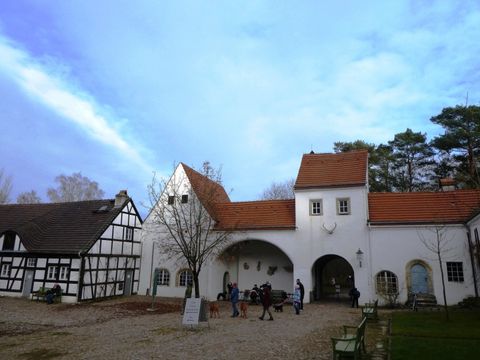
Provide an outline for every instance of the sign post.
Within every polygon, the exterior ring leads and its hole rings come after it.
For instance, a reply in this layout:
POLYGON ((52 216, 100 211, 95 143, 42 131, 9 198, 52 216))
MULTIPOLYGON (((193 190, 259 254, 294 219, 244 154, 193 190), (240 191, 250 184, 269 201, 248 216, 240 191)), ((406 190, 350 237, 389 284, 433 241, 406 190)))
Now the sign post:
POLYGON ((188 298, 186 301, 185 310, 183 315, 182 324, 186 326, 193 326, 199 325, 199 322, 208 322, 208 318, 205 314, 206 304, 206 300, 199 298, 188 298))

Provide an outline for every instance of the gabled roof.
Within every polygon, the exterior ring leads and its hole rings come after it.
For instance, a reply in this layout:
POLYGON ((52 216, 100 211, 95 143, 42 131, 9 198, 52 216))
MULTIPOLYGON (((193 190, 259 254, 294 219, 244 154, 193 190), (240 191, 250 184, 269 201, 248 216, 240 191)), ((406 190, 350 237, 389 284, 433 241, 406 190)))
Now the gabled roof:
POLYGON ((290 200, 270 200, 260 201, 238 202, 233 202, 217 204, 217 208, 218 220, 216 228, 222 230, 251 230, 260 229, 264 230, 275 229, 295 229, 295 200, 290 200))
POLYGON ((454 191, 429 192, 393 193, 370 193, 368 197, 369 201, 369 219, 372 224, 405 224, 466 223, 480 207, 480 190, 456 190, 454 191))
POLYGON ((78 255, 79 251, 87 251, 106 229, 120 212, 126 202, 122 206, 114 207, 115 200, 94 200, 62 203, 0 205, 0 234, 9 230, 16 232, 21 238, 22 243, 29 252, 42 253, 74 254, 78 255))
POLYGON ((363 150, 349 152, 316 154, 312 153, 303 155, 295 185, 295 189, 307 189, 312 188, 361 186, 367 184, 367 173, 368 151, 363 150))
POLYGON ((222 185, 210 179, 183 163, 181 164, 191 184, 193 190, 198 197, 200 201, 209 213, 215 220, 217 216, 215 208, 215 204, 220 203, 225 203, 230 202, 229 197, 222 185))

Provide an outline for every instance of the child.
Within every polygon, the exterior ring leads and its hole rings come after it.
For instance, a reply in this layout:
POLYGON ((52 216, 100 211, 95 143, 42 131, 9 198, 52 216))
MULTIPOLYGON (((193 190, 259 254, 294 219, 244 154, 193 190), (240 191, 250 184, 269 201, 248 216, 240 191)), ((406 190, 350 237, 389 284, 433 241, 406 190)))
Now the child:
POLYGON ((300 286, 296 284, 293 296, 293 304, 295 311, 296 315, 299 315, 300 311, 301 303, 301 297, 300 286))

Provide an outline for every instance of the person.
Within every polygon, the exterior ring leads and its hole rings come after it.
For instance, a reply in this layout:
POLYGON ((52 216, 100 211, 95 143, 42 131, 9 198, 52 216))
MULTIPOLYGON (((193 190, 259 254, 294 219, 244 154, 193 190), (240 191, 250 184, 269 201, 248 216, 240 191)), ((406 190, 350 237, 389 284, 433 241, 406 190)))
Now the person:
POLYGON ((258 288, 257 284, 254 284, 254 286, 250 292, 250 297, 252 305, 253 304, 258 304, 257 302, 258 296, 259 298, 259 293, 260 289, 258 288))
POLYGON ((301 290, 299 285, 297 284, 294 289, 293 300, 293 305, 296 315, 299 315, 300 313, 301 301, 301 290))
POLYGON ((300 293, 300 310, 304 311, 303 310, 303 305, 304 297, 305 293, 304 286, 301 282, 300 279, 297 279, 296 282, 299 287, 300 293))
POLYGON ((351 307, 354 308, 354 307, 358 308, 358 300, 360 296, 360 293, 356 287, 354 287, 350 290, 349 294, 352 300, 352 304, 351 307))
POLYGON ((259 318, 260 320, 264 320, 265 313, 268 312, 269 316, 270 316, 269 320, 273 320, 273 317, 271 313, 270 308, 272 304, 271 293, 271 286, 269 282, 265 283, 267 284, 262 285, 261 289, 264 291, 261 291, 263 294, 262 298, 263 312, 261 316, 259 318))
POLYGON ((52 304, 54 301, 55 297, 60 297, 61 295, 61 288, 59 284, 55 284, 51 289, 46 292, 46 300, 47 304, 52 304))
POLYGON ((340 301, 340 298, 341 288, 340 284, 336 284, 335 287, 335 292, 336 300, 339 301, 340 301))
POLYGON ((239 290, 236 283, 232 283, 232 288, 230 296, 230 300, 232 304, 232 309, 233 313, 231 317, 236 318, 239 314, 237 307, 237 304, 239 300, 239 290))
POLYGON ((192 294, 192 282, 190 281, 188 281, 186 291, 185 289, 185 293, 183 303, 181 315, 182 313, 182 316, 185 310, 186 303, 188 298, 191 298, 192 294))

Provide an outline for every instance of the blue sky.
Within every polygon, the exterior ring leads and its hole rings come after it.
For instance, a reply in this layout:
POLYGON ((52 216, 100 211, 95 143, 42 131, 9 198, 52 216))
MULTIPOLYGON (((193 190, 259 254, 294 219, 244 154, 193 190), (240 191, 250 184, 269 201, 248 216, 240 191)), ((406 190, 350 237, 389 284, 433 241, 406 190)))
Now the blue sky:
POLYGON ((112 1, 17 0, 0 2, 0 129, 2 134, 0 167, 13 177, 13 201, 19 192, 35 190, 46 200, 46 189, 54 184, 55 175, 79 172, 97 182, 110 198, 120 189, 127 189, 137 203, 147 200, 146 186, 150 183, 153 171, 168 176, 174 163, 181 161, 198 168, 205 159, 216 167, 222 166, 224 184, 234 200, 253 200, 273 181, 281 181, 296 176, 302 154, 310 151, 331 152, 334 142, 360 139, 378 144, 392 139, 394 134, 409 128, 427 133, 430 138, 442 130, 428 121, 445 107, 464 104, 467 92, 470 104, 480 104, 480 3, 476 1, 112 1))

